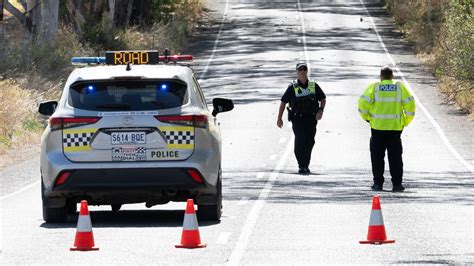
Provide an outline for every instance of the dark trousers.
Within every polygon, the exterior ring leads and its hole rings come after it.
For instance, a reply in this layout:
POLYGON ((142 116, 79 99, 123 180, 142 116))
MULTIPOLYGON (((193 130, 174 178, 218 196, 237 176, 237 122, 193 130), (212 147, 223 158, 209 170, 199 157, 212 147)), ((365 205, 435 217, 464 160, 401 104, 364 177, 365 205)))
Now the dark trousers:
POLYGON ((317 121, 314 116, 306 116, 302 117, 296 116, 292 119, 292 128, 295 135, 295 139, 294 152, 298 163, 300 168, 307 168, 310 163, 312 150, 315 143, 315 138, 317 121))
POLYGON ((376 130, 372 129, 370 143, 371 160, 374 184, 383 185, 384 181, 384 162, 385 152, 387 149, 390 172, 392 178, 391 180, 393 185, 402 185, 403 171, 402 150, 401 131, 390 131, 376 130))

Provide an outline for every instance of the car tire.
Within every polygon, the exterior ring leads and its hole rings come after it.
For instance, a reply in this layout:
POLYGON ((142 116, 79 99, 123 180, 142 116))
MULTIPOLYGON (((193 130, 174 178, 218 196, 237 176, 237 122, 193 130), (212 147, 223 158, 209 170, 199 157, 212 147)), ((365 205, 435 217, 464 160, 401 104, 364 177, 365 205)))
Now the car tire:
POLYGON ((67 202, 67 213, 68 215, 72 215, 76 214, 77 210, 77 204, 74 200, 74 202, 70 201, 72 202, 67 202))
POLYGON ((216 204, 210 205, 198 205, 198 209, 197 214, 200 219, 204 220, 219 221, 221 217, 222 211, 222 181, 221 176, 219 170, 219 175, 217 185, 217 196, 217 200, 216 204))
POLYGON ((67 218, 67 213, 68 209, 67 206, 62 207, 58 208, 52 208, 45 206, 44 188, 44 184, 41 180, 42 187, 41 185, 42 200, 43 218, 46 223, 59 223, 66 222, 67 218))
POLYGON ((117 212, 121 209, 122 205, 123 204, 113 204, 111 205, 111 209, 113 212, 117 212))

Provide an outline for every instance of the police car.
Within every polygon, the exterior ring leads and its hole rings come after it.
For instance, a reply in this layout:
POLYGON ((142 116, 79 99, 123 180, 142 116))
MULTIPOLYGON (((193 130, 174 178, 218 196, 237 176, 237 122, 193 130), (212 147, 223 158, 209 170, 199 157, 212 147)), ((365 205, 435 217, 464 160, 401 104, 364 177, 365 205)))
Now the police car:
POLYGON ((40 103, 39 113, 50 116, 48 125, 43 134, 41 144, 41 166, 43 214, 44 220, 49 223, 66 221, 67 215, 75 213, 77 203, 86 198, 90 205, 111 205, 113 211, 118 211, 123 204, 145 202, 147 207, 172 201, 185 201, 192 197, 198 206, 198 214, 202 219, 219 220, 221 215, 222 197, 221 152, 221 140, 219 128, 215 117, 218 113, 233 110, 233 103, 230 99, 213 98, 213 111, 209 110, 202 90, 191 68, 181 62, 187 60, 192 60, 192 56, 160 54, 156 51, 119 51, 106 53, 106 57, 85 57, 72 59, 73 64, 87 65, 73 71, 68 78, 59 102, 51 101, 40 103))

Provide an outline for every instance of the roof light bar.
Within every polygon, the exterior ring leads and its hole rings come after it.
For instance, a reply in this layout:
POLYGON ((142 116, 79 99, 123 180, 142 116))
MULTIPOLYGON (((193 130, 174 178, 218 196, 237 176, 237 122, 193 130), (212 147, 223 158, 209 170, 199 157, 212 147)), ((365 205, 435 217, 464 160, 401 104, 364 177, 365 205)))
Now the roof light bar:
POLYGON ((107 51, 105 57, 73 57, 70 62, 74 65, 96 65, 100 64, 113 65, 127 65, 131 64, 136 65, 146 65, 162 63, 166 64, 170 62, 176 63, 182 61, 193 61, 193 55, 169 55, 169 50, 166 50, 164 55, 159 56, 158 51, 107 51))
POLYGON ((187 61, 191 61, 193 60, 193 56, 191 55, 172 55, 168 56, 159 56, 159 61, 162 62, 170 62, 187 61))
POLYGON ((99 64, 105 64, 105 57, 73 57, 71 60, 72 65, 82 65, 99 64))

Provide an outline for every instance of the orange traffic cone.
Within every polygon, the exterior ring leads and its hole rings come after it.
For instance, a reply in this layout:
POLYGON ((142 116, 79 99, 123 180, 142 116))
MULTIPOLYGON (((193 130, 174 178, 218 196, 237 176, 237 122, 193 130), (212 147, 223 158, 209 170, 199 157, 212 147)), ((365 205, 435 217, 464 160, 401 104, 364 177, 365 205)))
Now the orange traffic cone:
POLYGON ((198 222, 196 217, 196 213, 194 207, 194 203, 192 199, 188 199, 183 223, 183 228, 181 240, 181 244, 174 246, 177 248, 203 248, 207 246, 206 244, 201 244, 200 235, 198 227, 198 222))
POLYGON ((382 214, 379 196, 377 195, 373 197, 372 209, 371 212, 367 239, 369 240, 363 241, 359 241, 360 244, 381 244, 394 243, 396 240, 387 240, 382 214))
POLYGON ((87 201, 82 199, 81 206, 77 226, 77 230, 75 238, 74 247, 69 249, 72 251, 86 251, 99 250, 99 248, 95 247, 90 216, 89 214, 87 201))

